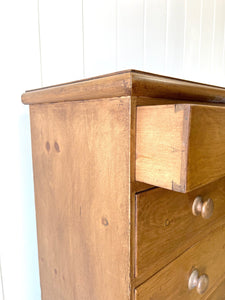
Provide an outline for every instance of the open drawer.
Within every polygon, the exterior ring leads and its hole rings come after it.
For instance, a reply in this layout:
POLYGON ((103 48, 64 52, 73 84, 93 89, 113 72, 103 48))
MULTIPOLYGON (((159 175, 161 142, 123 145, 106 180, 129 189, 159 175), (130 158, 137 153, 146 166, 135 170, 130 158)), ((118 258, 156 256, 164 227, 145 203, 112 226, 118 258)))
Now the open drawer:
POLYGON ((141 106, 137 108, 136 147, 136 180, 168 189, 185 193, 225 176, 225 107, 208 105, 182 104, 173 104, 171 105, 141 106))

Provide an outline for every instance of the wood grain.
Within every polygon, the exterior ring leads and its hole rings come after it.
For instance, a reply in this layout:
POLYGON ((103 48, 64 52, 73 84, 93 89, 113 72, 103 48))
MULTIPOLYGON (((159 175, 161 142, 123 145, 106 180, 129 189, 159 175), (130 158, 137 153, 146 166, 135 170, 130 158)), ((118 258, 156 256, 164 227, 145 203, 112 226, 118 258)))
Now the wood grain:
POLYGON ((185 251, 194 244, 208 235, 211 231, 225 223, 224 215, 225 213, 225 177, 217 182, 213 183, 189 193, 185 194, 169 191, 159 188, 137 194, 136 199, 136 271, 137 283, 142 282, 154 274, 185 251), (200 216, 195 217, 192 213, 192 205, 196 196, 202 196, 204 202, 209 198, 213 199, 214 205, 214 212, 210 219, 204 219, 200 216))
POLYGON ((130 198, 129 151, 130 139, 129 98, 118 99, 61 103, 30 106, 35 191, 40 271, 42 295, 42 300, 90 300, 130 299, 130 198))
POLYGON ((137 126, 136 159, 136 180, 150 184, 181 192, 187 192, 214 181, 219 178, 225 176, 225 154, 224 150, 225 144, 225 107, 208 105, 182 104, 176 104, 172 105, 150 106, 137 107, 137 126))
POLYGON ((191 119, 190 126, 188 162, 187 181, 187 186, 186 190, 190 190, 215 180, 225 175, 225 107, 202 106, 192 105, 191 108, 191 119))
POLYGON ((160 76, 160 75, 148 73, 132 70, 132 96, 142 96, 156 98, 162 98, 178 100, 184 100, 214 102, 225 102, 225 89, 223 88, 191 81, 182 80, 170 77, 160 76))
POLYGON ((188 104, 175 104, 171 105, 149 106, 137 107, 137 121, 136 144, 136 180, 157 186, 179 191, 185 191, 186 185, 187 152, 188 135, 190 107, 188 104))
POLYGON ((146 184, 142 182, 134 181, 132 185, 132 191, 135 193, 142 192, 140 191, 148 190, 152 188, 154 188, 154 186, 147 184, 146 184))
MULTIPOLYGON (((129 300, 134 299, 134 289, 174 259, 217 227, 223 224, 223 206, 219 196, 224 194, 224 187, 215 185, 215 193, 208 188, 210 194, 218 196, 215 207, 221 207, 220 212, 215 211, 217 219, 213 221, 214 217, 202 225, 200 218, 194 222, 201 229, 197 231, 192 224, 185 234, 183 228, 190 223, 187 210, 191 202, 191 196, 170 192, 174 196, 169 196, 168 202, 164 196, 165 189, 159 199, 153 198, 152 206, 162 211, 162 219, 154 209, 149 212, 150 202, 139 211, 146 230, 142 243, 146 252, 160 245, 160 235, 168 246, 162 258, 159 254, 157 261, 146 256, 146 264, 136 278, 137 260, 136 246, 138 235, 136 229, 137 223, 135 194, 147 190, 146 194, 157 190, 152 184, 136 181, 136 105, 158 105, 183 103, 187 109, 182 111, 181 106, 177 105, 177 114, 180 114, 179 127, 184 129, 184 117, 190 112, 187 102, 204 104, 211 102, 219 106, 225 104, 225 89, 152 74, 133 70, 119 72, 27 92, 22 97, 24 104, 30 104, 35 190, 42 300, 97 300, 129 300), (149 230, 147 213, 160 224, 149 230), (177 239, 174 247, 172 230, 177 232, 181 243, 177 239), (153 232, 152 237, 153 243, 149 249, 149 242, 145 235, 153 232), (171 214, 166 212, 166 206, 173 208, 171 214), (182 224, 179 232, 179 225, 176 229, 173 224, 182 224), (165 218, 167 226, 160 226, 165 218), (181 214, 176 214, 175 209, 181 214)), ((206 197, 207 187, 202 193, 206 197)))
POLYGON ((179 100, 208 102, 225 103, 225 90, 224 88, 187 81, 134 70, 126 70, 124 71, 118 72, 96 77, 90 78, 68 83, 35 90, 28 91, 22 95, 22 100, 24 104, 31 104, 57 102, 94 99, 127 96, 140 96, 144 97, 179 100))
POLYGON ((24 104, 29 104, 50 103, 79 100, 89 100, 115 97, 128 96, 131 94, 131 77, 129 72, 121 73, 119 73, 87 79, 81 81, 77 81, 65 84, 53 86, 36 90, 26 92, 22 96, 22 100, 24 104))
POLYGON ((216 288, 212 293, 212 294, 209 295, 206 300, 224 300, 225 298, 225 277, 222 281, 216 288))
POLYGON ((157 300, 175 300, 183 299, 187 300, 200 299, 205 299, 211 294, 220 278, 224 276, 225 264, 225 225, 217 231, 212 233, 205 239, 201 241, 192 247, 154 276, 136 289, 136 295, 135 300, 148 300, 152 299, 157 300), (205 273, 209 276, 209 286, 207 291, 202 295, 197 294, 196 290, 194 289, 190 291, 187 286, 189 277, 191 272, 195 268, 199 269, 200 274, 205 273))

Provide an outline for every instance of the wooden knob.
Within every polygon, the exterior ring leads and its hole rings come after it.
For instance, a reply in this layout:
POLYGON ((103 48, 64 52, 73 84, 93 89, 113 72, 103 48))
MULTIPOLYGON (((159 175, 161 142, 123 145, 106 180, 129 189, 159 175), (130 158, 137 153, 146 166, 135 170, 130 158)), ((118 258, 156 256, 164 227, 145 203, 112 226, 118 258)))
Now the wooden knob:
POLYGON ((188 285, 189 290, 193 290, 191 289, 196 288, 198 294, 202 294, 207 290, 209 283, 209 279, 207 275, 205 274, 201 274, 203 275, 199 276, 199 273, 197 269, 194 269, 189 278, 188 285))
POLYGON ((213 200, 210 198, 206 201, 203 202, 201 196, 197 196, 194 201, 192 207, 192 211, 194 216, 197 216, 201 214, 202 218, 206 219, 210 218, 213 212, 214 207, 213 200))

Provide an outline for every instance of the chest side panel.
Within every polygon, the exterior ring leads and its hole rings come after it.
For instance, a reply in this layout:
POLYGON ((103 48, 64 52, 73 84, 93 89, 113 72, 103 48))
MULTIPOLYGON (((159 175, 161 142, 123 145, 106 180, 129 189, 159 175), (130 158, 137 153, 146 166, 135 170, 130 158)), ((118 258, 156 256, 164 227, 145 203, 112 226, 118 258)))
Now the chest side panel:
POLYGON ((120 300, 129 299, 130 267, 129 195, 129 151, 130 143, 129 98, 104 100, 82 101, 34 105, 30 105, 35 194, 39 252, 40 275, 41 279, 42 299, 67 300, 77 299, 82 300, 111 300, 116 299, 120 300))

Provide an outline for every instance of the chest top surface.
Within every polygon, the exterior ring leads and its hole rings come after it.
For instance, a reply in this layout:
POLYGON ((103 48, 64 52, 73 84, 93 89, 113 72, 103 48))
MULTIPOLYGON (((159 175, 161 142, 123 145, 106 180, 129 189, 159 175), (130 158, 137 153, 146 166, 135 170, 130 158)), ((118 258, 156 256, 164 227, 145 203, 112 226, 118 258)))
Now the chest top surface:
POLYGON ((107 98, 129 96, 144 97, 166 99, 177 99, 185 101, 197 101, 219 103, 225 103, 225 88, 188 81, 135 70, 126 70, 100 76, 48 87, 27 91, 22 96, 22 102, 25 104, 32 104, 58 102, 107 98))

